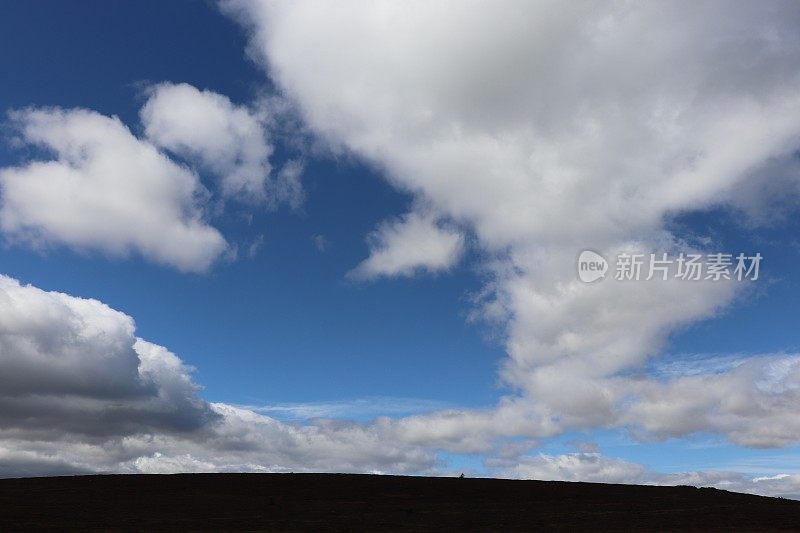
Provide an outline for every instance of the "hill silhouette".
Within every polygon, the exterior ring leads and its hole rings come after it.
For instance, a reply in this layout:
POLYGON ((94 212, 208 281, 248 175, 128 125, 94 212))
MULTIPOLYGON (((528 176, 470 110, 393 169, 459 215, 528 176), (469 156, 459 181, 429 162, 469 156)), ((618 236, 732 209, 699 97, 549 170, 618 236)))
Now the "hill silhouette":
POLYGON ((69 529, 74 530, 265 530, 354 531, 405 530, 424 531, 447 530, 631 530, 792 530, 800 527, 800 502, 691 487, 663 487, 559 482, 331 474, 182 474, 178 475, 121 475, 10 479, 0 480, 0 531, 69 529))

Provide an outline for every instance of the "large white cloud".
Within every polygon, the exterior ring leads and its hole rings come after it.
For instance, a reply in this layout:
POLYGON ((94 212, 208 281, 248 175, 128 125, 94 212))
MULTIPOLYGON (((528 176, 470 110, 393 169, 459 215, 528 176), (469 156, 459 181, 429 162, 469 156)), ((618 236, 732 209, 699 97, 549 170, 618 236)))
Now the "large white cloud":
MULTIPOLYGON (((503 253, 488 264, 495 274, 478 315, 502 320, 508 330, 508 358, 501 375, 521 392, 492 411, 452 411, 382 422, 411 442, 458 451, 489 452, 496 436, 546 437, 571 428, 622 426, 644 439, 682 436, 697 431, 719 432, 743 446, 779 446, 799 441, 800 433, 792 407, 798 382, 793 355, 762 357, 735 368, 655 379, 644 376, 646 359, 656 354, 674 328, 711 316, 735 300, 736 287, 730 283, 608 283, 586 286, 574 279, 574 259, 586 246, 607 251, 688 251, 691 246, 661 229, 672 213, 722 204, 745 208, 752 220, 778 196, 797 193, 792 158, 800 140, 799 64, 796 5, 775 2, 770 10, 754 12, 750 4, 706 3, 691 6, 608 4, 472 3, 467 7, 444 3, 393 4, 252 3, 233 0, 222 5, 245 21, 252 31, 252 49, 320 137, 376 163, 400 189, 411 191, 439 217, 451 218, 473 229, 487 254, 503 253)), ((790 476, 755 482, 740 474, 694 474, 668 481, 627 462, 585 456, 517 458, 509 466, 517 475, 606 481, 700 483, 758 492, 797 493, 790 476)), ((399 248, 377 247, 363 266, 399 248)), ((405 242, 413 251, 423 238, 405 242)))
POLYGON ((227 249, 227 243, 219 232, 203 220, 203 206, 207 193, 194 172, 172 161, 150 144, 135 137, 119 119, 83 109, 42 108, 12 112, 11 119, 23 141, 53 154, 56 159, 32 161, 21 166, 0 169, 1 202, 0 207, 0 226, 5 234, 13 239, 42 246, 53 242, 87 250, 100 250, 116 256, 136 252, 151 260, 187 271, 204 271, 227 249))
POLYGON ((676 378, 666 383, 645 374, 647 361, 658 354, 673 329, 710 317, 746 296, 735 283, 669 281, 580 283, 575 276, 575 256, 586 247, 606 252, 691 251, 694 246, 664 229, 673 215, 718 206, 746 210, 752 220, 759 206, 771 206, 777 197, 796 198, 797 178, 793 163, 800 140, 800 4, 778 0, 765 7, 744 1, 679 3, 478 1, 474 2, 268 2, 222 0, 221 7, 248 27, 251 51, 315 133, 335 150, 347 150, 376 165, 397 188, 413 194, 435 219, 451 220, 473 231, 492 277, 475 316, 501 321, 507 333, 507 352, 501 377, 519 392, 492 412, 465 411, 414 420, 417 431, 451 441, 484 431, 500 435, 546 436, 572 428, 626 427, 642 438, 662 438, 706 430, 722 433, 741 445, 771 446, 800 441, 800 433, 790 410, 797 374, 786 373, 787 387, 767 393, 757 387, 768 367, 759 362, 715 376, 676 378))
POLYGON ((659 226, 666 211, 708 205, 770 156, 790 156, 798 141, 796 4, 775 2, 768 11, 746 3, 709 2, 640 6, 617 2, 560 4, 553 2, 384 2, 380 3, 268 2, 226 0, 222 7, 245 19, 252 29, 253 48, 264 60, 273 79, 298 103, 305 119, 321 135, 381 164, 396 184, 424 195, 448 214, 471 221, 487 246, 572 239, 604 241, 659 226))

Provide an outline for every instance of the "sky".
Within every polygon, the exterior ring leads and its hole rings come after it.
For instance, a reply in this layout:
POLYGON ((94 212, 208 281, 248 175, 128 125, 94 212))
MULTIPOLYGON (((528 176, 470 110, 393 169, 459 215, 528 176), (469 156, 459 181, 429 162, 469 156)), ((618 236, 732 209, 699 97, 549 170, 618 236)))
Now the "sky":
POLYGON ((61 3, 39 0, 0 6, 0 240, 0 477, 108 472, 319 471, 481 476, 707 486, 800 499, 800 337, 797 329, 800 164, 800 6, 793 2, 572 3, 568 8, 553 2, 259 2, 243 0, 61 3), (682 280, 673 261, 665 279, 616 280, 619 256, 762 255, 757 279, 682 280), (589 284, 580 279, 576 258, 587 249, 607 260, 606 276, 589 284))

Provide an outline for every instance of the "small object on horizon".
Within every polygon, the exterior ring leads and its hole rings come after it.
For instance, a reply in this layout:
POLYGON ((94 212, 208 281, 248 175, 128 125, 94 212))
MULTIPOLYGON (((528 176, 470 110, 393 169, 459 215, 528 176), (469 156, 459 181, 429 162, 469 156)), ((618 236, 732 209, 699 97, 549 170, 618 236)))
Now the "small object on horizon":
POLYGON ((461 473, 459 477, 460 479, 464 479, 465 477, 464 473, 461 473))

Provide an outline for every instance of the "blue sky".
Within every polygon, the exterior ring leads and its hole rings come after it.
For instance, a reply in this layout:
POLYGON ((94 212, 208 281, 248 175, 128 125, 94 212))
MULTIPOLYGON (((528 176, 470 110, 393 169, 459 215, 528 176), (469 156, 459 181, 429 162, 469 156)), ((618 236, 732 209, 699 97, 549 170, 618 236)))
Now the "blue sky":
MULTIPOLYGON (((198 369, 197 377, 209 400, 246 404, 325 401, 374 396, 407 396, 470 406, 491 405, 497 395, 495 366, 503 348, 484 341, 480 330, 465 323, 468 295, 479 288, 477 273, 466 267, 450 275, 365 285, 347 281, 344 276, 368 254, 364 236, 382 219, 404 212, 410 198, 394 190, 372 170, 357 161, 325 158, 310 164, 303 178, 309 197, 301 209, 252 213, 252 221, 235 206, 215 221, 244 250, 263 235, 263 243, 255 257, 220 265, 208 274, 186 276, 136 259, 115 260, 98 253, 77 254, 57 247, 42 253, 12 246, 3 250, 5 273, 36 286, 100 300, 136 318, 139 334, 169 347, 198 369), (327 244, 321 253, 313 241, 320 234, 327 244)), ((228 95, 235 101, 247 102, 267 84, 267 78, 244 56, 245 38, 240 28, 204 1, 172 4, 153 2, 145 10, 133 3, 54 5, 42 10, 34 4, 16 4, 3 19, 3 50, 26 50, 25 56, 6 52, 2 57, 4 71, 16 73, 1 89, 5 108, 37 106, 89 107, 135 124, 144 84, 156 81, 184 82, 228 95), (25 31, 34 16, 49 30, 42 34, 25 31)), ((8 166, 19 161, 20 152, 4 144, 1 163, 8 166)))
MULTIPOLYGON (((135 430, 136 439, 165 434, 170 444, 124 452, 125 461, 91 464, 77 451, 3 473, 217 469, 295 469, 447 474, 463 470, 488 475, 641 482, 687 482, 793 496, 800 493, 795 356, 800 350, 796 309, 800 296, 796 267, 800 258, 797 215, 800 115, 792 97, 800 59, 791 30, 798 19, 796 6, 776 2, 776 16, 751 21, 746 3, 723 15, 733 28, 771 29, 777 37, 774 51, 748 41, 754 52, 750 72, 731 59, 715 74, 708 65, 736 49, 681 29, 658 27, 660 15, 687 21, 720 14, 712 1, 707 11, 642 9, 641 20, 619 19, 618 37, 576 45, 600 64, 616 52, 626 59, 597 73, 569 54, 573 41, 524 28, 501 40, 497 31, 517 9, 533 26, 552 17, 569 32, 586 31, 580 9, 558 18, 545 6, 508 5, 482 22, 477 4, 448 22, 423 9, 416 19, 401 11, 389 17, 351 4, 327 15, 341 22, 338 30, 321 10, 231 2, 15 2, 0 7, 0 101, 5 112, 81 108, 119 119, 139 142, 195 176, 208 197, 189 196, 203 225, 219 232, 228 247, 206 267, 177 268, 142 243, 116 254, 95 235, 68 236, 29 217, 36 209, 22 203, 17 215, 34 238, 3 221, 2 273, 24 285, 97 301, 135 320, 135 336, 170 351, 195 370, 175 372, 203 388, 179 393, 244 432, 251 412, 300 440, 316 434, 338 443, 337 424, 354 421, 379 458, 358 462, 359 444, 326 463, 327 444, 298 453, 270 448, 272 434, 260 435, 264 448, 244 457, 169 428, 135 430), (218 170, 188 144, 171 145, 139 111, 165 95, 180 85, 259 126, 271 154, 262 160, 267 188, 276 185, 288 162, 302 162, 302 200, 244 201, 223 191, 218 170), (608 282, 597 292, 575 280, 572 259, 585 247, 609 253, 632 248, 643 252, 697 250, 764 255, 760 279, 743 287, 729 284, 622 289, 608 282), (655 24, 665 39, 641 53, 677 73, 655 89, 634 48, 639 24, 655 24), (709 380, 700 386, 683 374, 659 389, 659 369, 696 360, 709 380), (726 403, 741 393, 761 412, 726 403), (615 414, 589 408, 601 398, 614 403, 615 414), (687 390, 697 390, 698 404, 683 408, 682 403, 687 390), (748 363, 718 371, 713 363, 730 359, 748 363), (584 77, 598 88, 592 93, 574 88, 584 77), (674 65, 690 53, 695 71, 674 65), (758 384, 785 370, 767 392, 758 384), (419 41, 406 42, 408 28, 421 32, 419 41), (550 49, 562 64, 537 58, 550 49), (586 124, 604 129, 601 142, 586 124), (315 416, 336 418, 336 423, 309 420, 315 416)), ((37 143, 26 129, 35 119, 7 117, 0 146, 0 171, 54 159, 58 140, 37 143)), ((66 429, 54 437, 78 445, 90 430, 66 429)), ((33 444, 6 444, 0 431, 0 452, 28 453, 33 444)), ((73 298, 68 305, 80 323, 92 323, 73 298)), ((240 152, 230 165, 236 172, 249 153, 240 152)), ((6 190, 19 180, 8 170, 6 190)), ((147 221, 149 205, 134 208, 147 221)))

